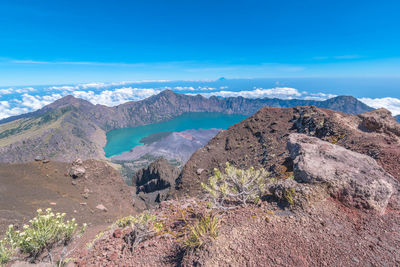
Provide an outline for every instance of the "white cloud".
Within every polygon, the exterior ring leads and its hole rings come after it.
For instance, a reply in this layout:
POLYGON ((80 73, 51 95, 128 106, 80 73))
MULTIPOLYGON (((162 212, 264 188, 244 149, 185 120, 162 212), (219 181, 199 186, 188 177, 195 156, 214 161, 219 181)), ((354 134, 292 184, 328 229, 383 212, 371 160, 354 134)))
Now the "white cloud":
POLYGON ((52 90, 67 91, 72 91, 77 89, 80 87, 74 86, 51 86, 53 87, 48 87, 47 90, 52 90))
POLYGON ((161 92, 161 90, 154 89, 150 88, 144 89, 128 87, 125 87, 112 90, 106 90, 99 93, 96 93, 92 91, 74 91, 72 94, 76 97, 82 98, 89 101, 94 104, 100 104, 108 106, 115 106, 124 103, 128 101, 135 101, 140 100, 161 92))
POLYGON ((10 105, 8 101, 0 101, 0 107, 3 108, 10 108, 10 105))
POLYGON ((36 89, 32 87, 25 87, 27 88, 17 89, 13 90, 16 92, 14 93, 24 93, 36 91, 36 89))
MULTIPOLYGON (((317 93, 310 93, 306 91, 300 92, 296 88, 282 87, 276 87, 268 89, 262 88, 255 88, 252 90, 236 91, 238 92, 232 91, 228 91, 224 90, 215 92, 205 93, 199 93, 206 97, 216 96, 225 97, 236 97, 241 96, 247 98, 274 98, 285 99, 290 100, 291 99, 295 99, 316 100, 321 101, 338 96, 333 94, 317 93)), ((196 95, 196 93, 190 93, 187 95, 196 95)))
POLYGON ((177 86, 172 88, 170 87, 162 87, 162 89, 170 89, 176 91, 211 91, 217 89, 212 87, 208 87, 198 86, 197 88, 190 86, 177 86))
POLYGON ((308 100, 316 100, 321 101, 338 96, 333 94, 318 93, 314 93, 302 92, 303 95, 305 95, 303 99, 308 100))
MULTIPOLYGON (((196 89, 194 87, 190 86, 177 86, 173 88, 173 90, 178 91, 195 91, 196 89)), ((165 87, 162 89, 172 89, 169 87, 165 87)))
POLYGON ((59 94, 55 94, 43 96, 36 96, 30 95, 26 93, 22 95, 22 101, 21 106, 29 108, 31 110, 36 110, 41 108, 44 106, 49 104, 62 97, 63 96, 59 94))
POLYGON ((36 89, 31 87, 27 87, 25 88, 14 88, 0 89, 0 95, 5 95, 17 93, 19 94, 31 92, 36 90, 36 89))
POLYGON ((98 89, 108 87, 112 85, 108 85, 104 83, 88 83, 86 84, 82 84, 78 85, 78 88, 87 89, 91 88, 95 88, 98 89))
POLYGON ((254 90, 234 91, 222 91, 207 93, 200 93, 206 97, 214 96, 227 97, 236 97, 241 96, 247 98, 267 98, 265 97, 271 98, 292 99, 296 97, 300 97, 303 95, 298 90, 294 88, 282 87, 277 87, 269 89, 259 88, 255 88, 254 90))
POLYGON ((388 97, 384 97, 386 98, 359 98, 360 101, 371 107, 376 108, 385 108, 392 112, 392 115, 395 116, 400 114, 400 99, 396 98, 388 97))
POLYGON ((6 118, 12 116, 18 115, 24 113, 29 112, 29 109, 19 107, 11 108, 9 101, 0 101, 0 119, 6 118))
POLYGON ((211 91, 216 89, 217 88, 209 87, 203 87, 199 86, 198 89, 198 90, 203 91, 211 91))
POLYGON ((11 94, 15 91, 11 88, 7 88, 9 89, 0 89, 0 95, 4 95, 11 94))
MULTIPOLYGON (((37 110, 69 94, 71 94, 75 96, 89 101, 94 104, 100 104, 110 106, 115 106, 130 101, 134 101, 141 100, 161 92, 162 90, 158 89, 148 88, 141 89, 139 88, 125 87, 100 91, 101 92, 95 92, 92 90, 85 90, 81 89, 75 90, 80 87, 64 86, 52 86, 45 89, 56 90, 62 90, 62 92, 48 95, 34 95, 26 93, 28 91, 32 91, 32 89, 28 88, 19 92, 24 93, 18 98, 7 101, 0 101, 0 119, 37 110)), ((86 88, 99 86, 99 84, 86 84, 86 88)), ((15 89, 10 89, 11 94, 15 92, 15 89)), ((8 93, 8 91, 4 91, 3 93, 8 93)), ((6 90, 5 88, 0 90, 6 90)))

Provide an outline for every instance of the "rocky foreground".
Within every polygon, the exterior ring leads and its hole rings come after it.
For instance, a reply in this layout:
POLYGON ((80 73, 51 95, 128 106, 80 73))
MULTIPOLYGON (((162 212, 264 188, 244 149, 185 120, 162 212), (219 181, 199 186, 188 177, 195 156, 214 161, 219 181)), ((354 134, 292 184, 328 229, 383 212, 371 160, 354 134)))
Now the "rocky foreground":
POLYGON ((133 252, 129 251, 128 243, 123 239, 132 231, 128 229, 122 230, 116 229, 108 231, 102 239, 96 242, 92 249, 81 253, 77 253, 75 264, 79 266, 396 266, 400 264, 400 254, 398 250, 400 242, 399 232, 400 217, 397 212, 391 211, 382 216, 347 207, 333 198, 328 198, 312 204, 306 209, 292 211, 288 209, 283 210, 276 204, 264 202, 259 206, 238 207, 220 214, 221 219, 218 237, 201 250, 193 254, 186 254, 182 248, 182 241, 177 237, 185 225, 182 219, 182 213, 197 214, 203 212, 208 209, 196 199, 189 199, 182 202, 171 201, 163 202, 162 207, 155 212, 164 222, 170 234, 155 237, 140 244, 133 252))
MULTIPOLYGON (((161 203, 147 211, 157 220, 158 230, 144 239, 138 227, 119 222, 112 224, 94 238, 98 231, 92 227, 83 238, 74 241, 66 250, 71 250, 69 265, 81 266, 396 266, 400 265, 400 126, 387 110, 383 109, 372 111, 355 116, 313 107, 284 108, 264 108, 251 117, 219 134, 191 157, 177 179, 178 171, 164 160, 159 160, 133 177, 136 192, 148 197, 158 196, 161 203), (204 190, 200 183, 209 183, 209 177, 216 173, 214 167, 223 172, 226 162, 240 169, 246 169, 253 166, 257 169, 263 168, 269 171, 269 176, 264 180, 261 200, 243 204, 233 201, 227 202, 222 206, 216 206, 215 197, 204 190), (187 243, 194 226, 202 218, 212 218, 217 218, 214 235, 207 236, 196 249, 189 249, 187 243)), ((86 178, 79 170, 85 163, 75 162, 69 174, 84 182, 86 178)), ((118 203, 116 199, 110 203, 118 203)))
POLYGON ((269 185, 268 193, 259 205, 234 206, 226 210, 211 210, 206 199, 194 198, 162 202, 161 207, 153 211, 164 225, 165 233, 143 242, 131 252, 126 237, 131 234, 131 229, 112 229, 89 250, 77 254, 76 265, 81 266, 91 265, 112 266, 287 266, 396 266, 400 263, 400 214, 399 197, 400 183, 369 157, 321 140, 301 134, 291 134, 288 145, 294 164, 294 177, 280 180, 269 185), (201 249, 189 253, 184 250, 181 236, 191 219, 208 212, 214 212, 220 219, 218 237, 210 241, 201 249), (286 192, 291 192, 290 198, 286 192))
POLYGON ((144 242, 132 252, 127 249, 126 236, 131 234, 131 229, 112 229, 89 250, 77 255, 76 265, 81 266, 93 264, 123 266, 310 266, 396 266, 400 264, 400 190, 399 175, 400 127, 386 110, 379 110, 355 116, 310 107, 288 109, 264 108, 250 118, 217 135, 207 146, 194 154, 181 174, 177 193, 182 199, 162 202, 159 208, 152 211, 163 223, 167 234, 159 235, 144 242), (268 184, 266 193, 261 204, 234 205, 227 209, 210 209, 209 198, 200 188, 200 181, 206 182, 214 167, 220 169, 228 161, 242 169, 252 166, 268 168, 274 179, 268 184), (185 251, 181 237, 187 227, 187 223, 205 213, 215 213, 221 218, 218 236, 201 249, 193 252, 185 251), (188 194, 196 197, 187 199, 188 194))

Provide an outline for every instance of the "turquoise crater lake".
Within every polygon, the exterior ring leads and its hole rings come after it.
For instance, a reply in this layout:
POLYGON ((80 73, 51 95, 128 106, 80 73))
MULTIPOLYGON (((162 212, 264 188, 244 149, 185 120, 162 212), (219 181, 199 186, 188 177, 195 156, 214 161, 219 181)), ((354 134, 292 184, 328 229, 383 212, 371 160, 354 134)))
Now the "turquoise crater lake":
POLYGON ((104 149, 106 157, 114 156, 130 150, 136 146, 141 145, 140 140, 143 138, 156 133, 174 131, 182 131, 190 129, 208 129, 215 128, 226 129, 230 126, 241 121, 248 117, 244 115, 216 113, 186 113, 173 119, 158 123, 151 124, 128 128, 125 128, 113 130, 107 133, 107 143, 104 149))

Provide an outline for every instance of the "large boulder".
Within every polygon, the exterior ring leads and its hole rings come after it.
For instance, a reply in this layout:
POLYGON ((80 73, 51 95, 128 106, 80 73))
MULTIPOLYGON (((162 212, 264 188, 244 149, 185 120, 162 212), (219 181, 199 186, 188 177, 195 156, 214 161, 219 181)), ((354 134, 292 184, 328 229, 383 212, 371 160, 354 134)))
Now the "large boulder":
POLYGON ((313 185, 326 190, 330 194, 338 199, 346 205, 358 208, 375 210, 379 213, 383 213, 393 193, 398 190, 398 182, 380 166, 377 163, 374 159, 366 155, 354 152, 337 145, 312 137, 302 134, 289 134, 288 147, 293 164, 294 178, 297 182, 313 185))
POLYGON ((362 120, 360 127, 368 131, 380 133, 385 133, 394 136, 400 137, 400 125, 392 115, 391 112, 383 108, 381 108, 376 110, 368 112, 358 115, 362 120))
POLYGON ((71 167, 71 168, 69 172, 69 174, 72 178, 76 179, 84 176, 86 172, 85 168, 81 166, 75 166, 71 167))
POLYGON ((81 165, 83 165, 83 161, 82 160, 78 158, 79 159, 74 160, 72 164, 72 166, 69 171, 69 175, 73 178, 76 179, 84 176, 86 172, 86 169, 81 165))

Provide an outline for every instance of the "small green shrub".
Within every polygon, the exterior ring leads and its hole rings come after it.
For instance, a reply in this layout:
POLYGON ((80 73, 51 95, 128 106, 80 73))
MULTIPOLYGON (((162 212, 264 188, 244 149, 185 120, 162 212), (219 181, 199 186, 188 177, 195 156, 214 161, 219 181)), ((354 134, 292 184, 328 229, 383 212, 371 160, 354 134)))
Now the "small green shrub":
POLYGON ((210 214, 208 215, 204 215, 199 218, 193 225, 188 225, 188 233, 183 241, 184 247, 188 250, 195 250, 201 248, 206 244, 212 240, 218 238, 219 218, 215 215, 210 214))
POLYGON ((133 228, 136 227, 141 227, 145 225, 151 228, 157 232, 161 231, 163 227, 162 223, 158 221, 157 220, 156 215, 145 212, 138 215, 134 216, 131 215, 120 219, 115 222, 114 224, 118 226, 118 227, 125 228, 129 226, 133 228))
MULTIPOLYGON (((42 253, 45 249, 49 250, 54 244, 63 243, 65 244, 71 240, 73 236, 77 231, 77 224, 73 218, 71 221, 65 221, 66 213, 60 214, 61 213, 54 214, 49 207, 44 213, 40 208, 37 212, 37 216, 29 221, 30 225, 23 225, 23 231, 15 230, 12 224, 10 225, 7 231, 4 241, 11 249, 19 248, 22 253, 27 253, 33 258, 35 258, 42 253)), ((85 229, 87 224, 84 224, 81 230, 81 234, 85 229)))
POLYGON ((13 250, 11 248, 7 247, 5 243, 6 243, 5 240, 0 240, 0 266, 2 266, 6 264, 9 261, 13 254, 13 250))
POLYGON ((295 189, 293 187, 285 189, 284 194, 284 198, 290 206, 293 206, 294 205, 295 189))
POLYGON ((226 163, 225 173, 223 173, 217 169, 214 170, 214 175, 209 178, 208 184, 201 183, 204 190, 208 192, 217 207, 224 207, 227 202, 236 202, 244 205, 249 202, 257 203, 265 192, 267 182, 269 178, 269 173, 263 169, 256 170, 252 167, 246 170, 238 169, 232 166, 228 163, 226 163))
POLYGON ((88 249, 92 248, 95 243, 102 238, 105 234, 104 232, 99 232, 101 233, 98 233, 92 241, 86 244, 86 248, 88 249))
POLYGON ((115 223, 118 227, 126 228, 127 227, 131 227, 132 231, 125 237, 125 241, 131 246, 131 252, 135 249, 138 244, 149 239, 162 231, 163 227, 162 222, 158 221, 155 215, 145 212, 135 216, 128 216, 123 218, 119 220, 115 223))
POLYGON ((127 226, 131 226, 133 222, 135 219, 135 217, 130 215, 128 216, 127 216, 117 220, 114 224, 115 225, 122 228, 126 228, 127 226))

